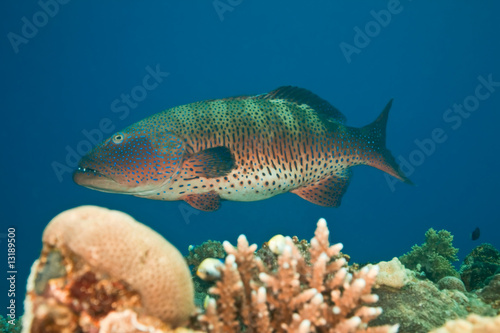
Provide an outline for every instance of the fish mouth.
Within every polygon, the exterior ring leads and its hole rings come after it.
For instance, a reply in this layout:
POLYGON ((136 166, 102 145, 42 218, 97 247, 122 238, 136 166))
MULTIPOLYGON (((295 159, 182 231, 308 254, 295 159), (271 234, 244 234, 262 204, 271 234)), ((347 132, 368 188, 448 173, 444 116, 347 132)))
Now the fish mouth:
POLYGON ((112 193, 127 194, 139 196, 146 196, 157 192, 156 185, 154 188, 134 187, 123 184, 107 175, 95 169, 88 167, 78 166, 73 175, 73 179, 76 184, 95 190, 108 193, 112 193))
POLYGON ((78 166, 76 170, 75 169, 75 173, 83 173, 83 174, 87 173, 92 174, 98 176, 102 176, 106 177, 105 175, 94 169, 88 167, 84 167, 78 166))
POLYGON ((122 186, 117 182, 108 176, 102 173, 95 169, 88 167, 78 166, 73 175, 73 179, 76 184, 96 190, 113 193, 119 192, 123 192, 122 186))
POLYGON ((78 166, 76 170, 74 171, 73 176, 74 180, 79 184, 76 180, 86 180, 87 178, 96 177, 104 177, 109 179, 112 180, 112 179, 108 177, 104 174, 95 169, 88 167, 86 167, 78 166))

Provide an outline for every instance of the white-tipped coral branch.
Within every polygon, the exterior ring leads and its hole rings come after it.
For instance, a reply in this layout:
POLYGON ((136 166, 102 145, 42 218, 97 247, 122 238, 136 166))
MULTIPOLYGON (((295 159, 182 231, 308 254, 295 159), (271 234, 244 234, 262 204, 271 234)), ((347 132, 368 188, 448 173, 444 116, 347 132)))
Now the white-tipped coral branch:
POLYGON ((345 259, 339 255, 343 244, 330 245, 328 228, 324 219, 320 219, 309 250, 310 258, 309 266, 290 237, 286 237, 277 259, 278 268, 272 271, 264 267, 255 255, 256 245, 249 246, 245 236, 239 236, 237 248, 225 241, 224 247, 228 254, 225 265, 221 269, 221 278, 210 291, 218 297, 217 301, 211 300, 204 315, 198 318, 208 332, 291 332, 368 333, 397 332, 397 326, 388 326, 368 327, 367 323, 381 314, 382 308, 369 306, 378 301, 378 297, 370 292, 378 272, 378 267, 364 268, 352 274, 347 272, 345 259))

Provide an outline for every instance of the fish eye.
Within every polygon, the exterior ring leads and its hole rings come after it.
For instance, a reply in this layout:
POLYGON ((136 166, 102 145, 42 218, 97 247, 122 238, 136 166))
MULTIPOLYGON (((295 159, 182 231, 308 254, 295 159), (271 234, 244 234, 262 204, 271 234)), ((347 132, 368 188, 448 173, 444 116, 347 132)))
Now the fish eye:
POLYGON ((112 139, 113 143, 118 144, 120 144, 124 139, 124 135, 122 133, 118 133, 116 134, 112 137, 112 139))

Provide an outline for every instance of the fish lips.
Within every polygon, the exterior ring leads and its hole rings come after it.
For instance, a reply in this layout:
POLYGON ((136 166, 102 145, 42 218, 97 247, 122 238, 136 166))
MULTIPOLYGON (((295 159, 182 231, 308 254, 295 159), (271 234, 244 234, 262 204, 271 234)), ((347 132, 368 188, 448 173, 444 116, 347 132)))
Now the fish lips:
POLYGON ((100 172, 94 169, 88 167, 78 166, 78 168, 74 171, 73 175, 73 179, 76 184, 96 190, 107 192, 123 192, 123 186, 118 183, 111 178, 100 172))

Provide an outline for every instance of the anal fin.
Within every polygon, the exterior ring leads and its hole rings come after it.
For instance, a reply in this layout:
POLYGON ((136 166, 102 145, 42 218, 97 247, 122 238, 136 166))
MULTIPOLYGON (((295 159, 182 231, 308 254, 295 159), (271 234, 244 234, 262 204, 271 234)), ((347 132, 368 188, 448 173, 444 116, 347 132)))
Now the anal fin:
POLYGON ((184 196, 182 199, 193 207, 199 210, 206 211, 214 211, 220 208, 220 198, 218 194, 212 191, 212 192, 203 193, 199 194, 192 194, 184 196))
POLYGON ((321 180, 315 183, 292 190, 291 192, 312 203, 326 207, 336 207, 340 206, 342 197, 346 191, 350 182, 351 172, 348 168, 342 175, 335 175, 321 180))

